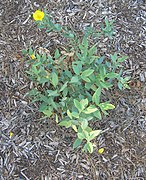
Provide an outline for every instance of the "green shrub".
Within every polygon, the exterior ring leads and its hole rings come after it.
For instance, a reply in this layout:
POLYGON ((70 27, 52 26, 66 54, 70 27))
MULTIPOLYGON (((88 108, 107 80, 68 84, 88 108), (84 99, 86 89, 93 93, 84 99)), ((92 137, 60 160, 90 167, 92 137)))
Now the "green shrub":
MULTIPOLYGON (((67 128, 72 128, 77 135, 77 137, 73 144, 73 148, 78 148, 83 142, 83 150, 92 153, 94 145, 92 140, 103 131, 91 128, 93 121, 101 120, 104 115, 108 115, 108 110, 114 109, 116 107, 108 101, 102 102, 103 91, 111 89, 115 84, 120 89, 129 88, 127 83, 130 77, 122 78, 122 68, 121 63, 127 58, 126 56, 120 57, 115 52, 108 60, 106 57, 97 55, 97 49, 96 45, 91 46, 89 42, 89 37, 98 33, 91 28, 85 31, 82 37, 80 37, 76 34, 68 29, 68 27, 63 27, 59 24, 54 23, 50 16, 46 12, 44 18, 41 20, 36 20, 39 28, 46 28, 46 32, 54 31, 61 36, 69 39, 66 49, 62 52, 61 48, 57 49, 53 52, 49 53, 39 53, 31 48, 27 50, 23 50, 23 53, 29 56, 29 61, 26 62, 29 64, 28 70, 26 72, 28 76, 35 86, 29 93, 33 103, 38 101, 39 107, 39 111, 51 119, 56 119, 56 123, 67 128)), ((111 38, 113 31, 112 24, 106 18, 105 23, 105 27, 102 27, 103 33, 111 38)))

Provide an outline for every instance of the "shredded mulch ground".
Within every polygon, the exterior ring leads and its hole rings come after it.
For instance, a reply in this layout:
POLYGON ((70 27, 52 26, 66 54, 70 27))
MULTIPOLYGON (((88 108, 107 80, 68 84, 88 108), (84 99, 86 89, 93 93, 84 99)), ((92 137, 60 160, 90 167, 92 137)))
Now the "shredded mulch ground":
POLYGON ((0 75, 0 180, 73 180, 77 179, 88 180, 144 180, 146 176, 145 173, 145 131, 146 109, 146 89, 145 85, 146 77, 146 35, 146 7, 145 0, 73 0, 42 0, 36 1, 24 0, 20 1, 14 0, 6 0, 0 2, 0 67, 1 70, 0 75), (55 121, 47 119, 39 120, 41 116, 37 111, 37 106, 32 106, 26 94, 31 85, 24 72, 25 68, 25 62, 22 55, 21 50, 30 46, 36 48, 41 47, 49 49, 58 45, 64 45, 64 42, 52 34, 46 34, 44 30, 38 30, 30 15, 37 9, 42 9, 46 8, 51 13, 55 20, 63 25, 67 25, 79 31, 90 25, 94 27, 99 28, 105 17, 115 20, 114 27, 116 31, 112 42, 106 38, 99 42, 99 54, 104 54, 108 55, 115 52, 129 56, 128 60, 124 63, 125 75, 131 75, 131 90, 118 91, 116 88, 107 94, 107 98, 111 99, 112 103, 116 105, 116 109, 110 112, 110 115, 101 121, 94 124, 95 129, 101 128, 103 132, 95 141, 97 147, 92 155, 82 153, 80 149, 73 151, 72 144, 75 138, 72 131, 56 126, 55 121), (106 148, 103 154, 98 154, 98 149, 102 147, 106 148), (14 135, 10 138, 10 132, 14 135))

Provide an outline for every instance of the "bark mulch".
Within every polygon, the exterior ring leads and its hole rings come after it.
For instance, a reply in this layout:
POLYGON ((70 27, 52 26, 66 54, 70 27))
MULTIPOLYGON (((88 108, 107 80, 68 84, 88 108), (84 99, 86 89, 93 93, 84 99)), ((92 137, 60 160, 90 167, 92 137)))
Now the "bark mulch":
POLYGON ((0 2, 0 101, 0 180, 71 180, 77 179, 88 180, 145 180, 145 131, 146 109, 146 89, 145 85, 146 75, 146 43, 145 33, 146 31, 146 7, 145 0, 53 0, 42 0, 36 1, 24 0, 20 1, 14 0, 6 0, 0 2), (41 116, 37 111, 37 106, 32 106, 26 96, 26 94, 31 85, 24 73, 25 66, 25 62, 21 53, 21 50, 30 46, 35 48, 42 47, 48 49, 58 45, 65 44, 53 34, 46 34, 44 30, 38 30, 30 15, 37 9, 42 9, 46 8, 59 23, 70 26, 78 31, 90 25, 94 27, 99 28, 105 17, 109 19, 114 19, 115 34, 112 42, 106 38, 99 42, 99 53, 108 55, 115 52, 129 56, 128 60, 124 63, 125 75, 131 75, 131 90, 118 91, 116 88, 107 94, 107 98, 112 99, 112 103, 116 105, 116 109, 110 112, 110 115, 101 121, 94 124, 95 128, 99 128, 103 130, 103 134, 94 140, 97 147, 92 155, 82 153, 80 149, 73 151, 72 144, 75 138, 71 131, 67 129, 61 128, 52 121, 47 119, 39 120, 41 116), (102 147, 106 148, 103 154, 98 154, 98 149, 102 147), (10 138, 10 132, 14 135, 10 138))

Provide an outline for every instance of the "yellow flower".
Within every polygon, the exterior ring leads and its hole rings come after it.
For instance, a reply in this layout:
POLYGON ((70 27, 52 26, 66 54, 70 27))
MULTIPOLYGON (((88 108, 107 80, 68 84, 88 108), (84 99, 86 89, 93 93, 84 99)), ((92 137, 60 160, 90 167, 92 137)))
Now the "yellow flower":
POLYGON ((10 139, 13 135, 13 132, 11 132, 9 133, 10 139))
POLYGON ((45 15, 43 11, 37 10, 33 13, 33 17, 35 21, 42 21, 44 17, 44 15, 45 15))
POLYGON ((29 56, 32 58, 30 59, 35 59, 35 55, 33 54, 29 56))
POLYGON ((99 154, 103 154, 104 150, 104 148, 100 148, 98 151, 99 154))

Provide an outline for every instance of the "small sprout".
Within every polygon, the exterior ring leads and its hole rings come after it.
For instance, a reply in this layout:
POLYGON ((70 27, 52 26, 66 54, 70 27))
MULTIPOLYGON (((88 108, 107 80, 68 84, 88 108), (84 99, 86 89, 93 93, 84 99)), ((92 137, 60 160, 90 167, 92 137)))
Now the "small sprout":
POLYGON ((9 133, 10 139, 13 135, 13 132, 11 132, 9 133))
POLYGON ((104 152, 104 148, 100 148, 99 150, 98 148, 98 152, 99 154, 103 154, 104 152))
POLYGON ((43 11, 37 10, 33 13, 33 17, 35 21, 42 21, 45 15, 43 11))

